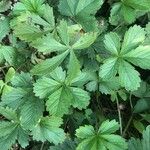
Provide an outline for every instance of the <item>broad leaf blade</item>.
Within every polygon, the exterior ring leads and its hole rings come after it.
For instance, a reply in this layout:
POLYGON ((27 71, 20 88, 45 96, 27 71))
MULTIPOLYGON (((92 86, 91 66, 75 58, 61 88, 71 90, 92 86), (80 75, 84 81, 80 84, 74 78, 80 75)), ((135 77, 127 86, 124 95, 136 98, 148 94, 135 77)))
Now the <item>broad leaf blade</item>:
POLYGON ((36 65, 31 71, 32 74, 37 75, 42 75, 50 73, 52 71, 61 64, 66 57, 69 53, 69 51, 65 51, 65 52, 52 58, 46 60, 42 62, 41 63, 36 65))

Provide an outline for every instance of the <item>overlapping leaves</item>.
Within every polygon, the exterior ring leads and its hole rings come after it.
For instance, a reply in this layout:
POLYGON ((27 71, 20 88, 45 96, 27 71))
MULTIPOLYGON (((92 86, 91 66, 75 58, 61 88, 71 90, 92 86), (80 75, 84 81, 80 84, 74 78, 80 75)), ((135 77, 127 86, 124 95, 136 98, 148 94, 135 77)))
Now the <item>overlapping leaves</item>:
POLYGON ((115 132, 119 129, 119 125, 115 120, 109 121, 107 120, 103 122, 97 131, 94 130, 93 126, 89 125, 87 125, 83 126, 76 130, 76 136, 81 139, 82 139, 77 148, 77 150, 107 150, 105 149, 112 150, 126 150, 127 148, 126 142, 125 141, 121 136, 113 134, 115 132))
POLYGON ((78 0, 74 1, 74 0, 69 1, 67 0, 60 0, 59 6, 59 10, 63 16, 64 15, 65 15, 75 19, 79 24, 81 24, 86 31, 92 31, 97 30, 97 26, 98 26, 95 16, 96 12, 100 9, 102 4, 103 4, 103 0, 78 0))
POLYGON ((79 109, 85 108, 88 106, 90 98, 88 92, 85 91, 79 87, 75 87, 73 83, 73 79, 76 80, 74 76, 74 79, 72 75, 70 79, 70 75, 69 73, 66 77, 66 72, 61 69, 63 68, 59 67, 51 73, 49 77, 43 77, 37 81, 34 85, 34 90, 35 94, 41 98, 43 98, 47 100, 46 102, 47 110, 50 114, 59 116, 63 116, 63 114, 67 114, 69 110, 70 106, 76 107, 79 109))
POLYGON ((38 49, 38 51, 46 53, 56 52, 59 54, 58 55, 51 58, 47 59, 34 67, 31 71, 33 74, 38 75, 46 74, 52 71, 53 70, 63 62, 66 57, 70 54, 69 69, 69 70, 74 68, 72 66, 76 67, 74 74, 75 72, 78 73, 80 69, 80 64, 76 56, 75 51, 87 48, 88 47, 94 42, 97 36, 97 34, 96 32, 84 33, 85 34, 80 33, 80 26, 74 26, 68 27, 66 22, 65 21, 61 21, 59 26, 57 28, 60 41, 56 40, 54 36, 51 34, 49 34, 41 38, 40 38, 32 43, 30 44, 37 49, 38 49))
POLYGON ((107 50, 110 54, 109 58, 105 60, 104 64, 102 65, 100 69, 99 76, 105 79, 108 79, 113 77, 119 74, 119 79, 122 86, 126 88, 126 90, 130 90, 132 91, 137 89, 140 85, 141 80, 139 76, 139 74, 135 69, 130 63, 131 63, 136 66, 138 66, 144 69, 150 69, 150 62, 149 64, 150 58, 150 46, 142 46, 143 41, 144 43, 145 37, 145 31, 139 26, 134 25, 136 26, 131 27, 126 33, 124 37, 123 43, 121 45, 121 40, 117 34, 115 33, 110 33, 105 36, 105 38, 104 43, 107 50))

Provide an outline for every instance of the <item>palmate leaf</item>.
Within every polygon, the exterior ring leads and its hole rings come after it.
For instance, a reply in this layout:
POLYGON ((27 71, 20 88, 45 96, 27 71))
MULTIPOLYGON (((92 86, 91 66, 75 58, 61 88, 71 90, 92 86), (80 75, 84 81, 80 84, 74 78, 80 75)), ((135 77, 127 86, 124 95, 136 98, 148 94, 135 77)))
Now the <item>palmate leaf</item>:
POLYGON ((64 129, 59 128, 59 127, 62 123, 62 119, 57 117, 45 117, 41 118, 40 122, 36 125, 32 132, 33 138, 35 140, 44 142, 47 141, 51 142, 57 145, 59 143, 63 142, 65 139, 65 134, 63 130, 64 129))
POLYGON ((82 139, 81 144, 80 142, 76 150, 107 150, 105 149, 112 150, 125 150, 127 149, 127 145, 125 141, 121 136, 113 134, 115 132, 119 129, 119 124, 114 120, 110 121, 106 120, 106 121, 102 123, 102 124, 99 128, 99 130, 97 131, 94 130, 93 126, 90 125, 86 126, 88 125, 83 126, 76 130, 76 136, 81 139, 82 139))
POLYGON ((95 31, 93 34, 93 32, 76 35, 76 34, 71 38, 72 34, 72 33, 69 29, 66 22, 62 20, 59 25, 57 29, 58 31, 58 36, 59 34, 61 41, 62 39, 62 44, 57 38, 57 40, 49 34, 31 43, 32 46, 36 48, 37 48, 38 51, 43 52, 60 52, 62 53, 58 55, 44 61, 38 64, 31 70, 32 74, 37 75, 47 74, 49 73, 60 65, 65 59, 70 52, 70 55, 69 68, 73 69, 72 68, 71 66, 75 66, 77 70, 77 74, 78 73, 80 68, 80 64, 75 54, 75 50, 85 49, 86 48, 93 44, 97 37, 97 33, 95 31), (73 37, 73 42, 72 44, 72 39, 73 37), (78 37, 75 36, 80 36, 78 37), (65 30, 65 34, 64 32, 65 30))
MULTIPOLYGON (((14 143, 15 145, 16 140, 18 140, 18 141, 21 146, 21 147, 25 148, 29 143, 28 141, 29 141, 28 133, 23 129, 22 128, 18 123, 18 118, 16 119, 12 119, 14 113, 11 109, 5 108, 3 108, 4 112, 8 112, 9 114, 7 115, 6 116, 3 112, 2 116, 3 114, 7 119, 12 120, 13 120, 13 122, 11 121, 12 122, 6 121, 1 121, 0 124, 0 145, 2 150, 6 150, 10 149, 10 148, 14 143), (10 118, 10 114, 9 112, 12 112, 13 113, 10 118)), ((17 115, 16 113, 15 115, 17 115)))
POLYGON ((150 4, 149 0, 143 0, 145 1, 139 0, 140 1, 132 0, 122 0, 121 2, 117 2, 112 5, 111 14, 110 12, 109 22, 113 25, 117 25, 121 23, 131 24, 132 23, 136 21, 136 19, 143 15, 149 11, 150 4))
POLYGON ((79 0, 75 1, 71 0, 72 1, 64 0, 60 0, 59 7, 59 11, 64 15, 73 17, 82 25, 85 30, 86 28, 86 31, 93 31, 97 29, 97 22, 95 18, 95 15, 96 13, 103 3, 103 0, 79 0))
POLYGON ((80 88, 75 87, 72 82, 73 80, 74 79, 70 80, 69 84, 68 85, 68 80, 69 74, 67 77, 61 68, 59 67, 51 73, 49 78, 44 77, 41 79, 37 80, 35 84, 34 85, 34 91, 35 95, 45 99, 47 100, 46 102, 47 110, 50 114, 59 116, 63 116, 63 115, 68 113, 69 109, 71 106, 76 107, 79 109, 82 109, 87 107, 89 103, 90 98, 88 92, 85 91, 80 88))
POLYGON ((134 65, 138 66, 144 69, 150 69, 149 60, 150 53, 150 49, 149 46, 142 46, 143 41, 144 43, 145 37, 145 33, 144 29, 139 26, 134 25, 136 26, 131 27, 125 34, 123 42, 120 51, 119 40, 116 41, 117 36, 114 35, 116 34, 111 33, 105 36, 105 38, 104 43, 107 51, 111 52, 110 54, 110 58, 106 59, 103 64, 100 68, 99 75, 102 79, 108 79, 114 77, 118 74, 119 74, 119 80, 122 86, 126 88, 126 90, 131 91, 137 90, 137 89, 140 85, 141 80, 139 76, 140 75, 135 69, 129 62, 130 62, 134 65), (112 43, 112 35, 114 36, 113 41, 112 43))

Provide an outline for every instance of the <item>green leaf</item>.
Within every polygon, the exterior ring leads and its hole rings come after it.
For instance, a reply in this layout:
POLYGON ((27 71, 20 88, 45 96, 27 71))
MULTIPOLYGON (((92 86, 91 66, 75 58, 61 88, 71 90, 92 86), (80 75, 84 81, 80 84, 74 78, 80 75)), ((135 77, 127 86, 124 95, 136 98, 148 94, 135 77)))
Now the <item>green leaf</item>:
POLYGON ((0 45, 0 64, 2 60, 3 61, 4 60, 10 64, 13 64, 14 62, 15 55, 15 51, 13 47, 9 46, 4 46, 0 45))
POLYGON ((67 50, 68 48, 64 45, 60 43, 53 38, 51 34, 47 34, 49 35, 44 36, 41 38, 39 38, 31 43, 31 47, 32 46, 37 49, 38 49, 39 52, 42 52, 46 53, 58 51, 59 52, 67 50))
POLYGON ((15 74, 15 69, 12 67, 10 67, 5 77, 5 81, 6 83, 11 81, 13 78, 15 74))
POLYGON ((63 116, 63 114, 67 114, 68 112, 69 106, 70 108, 72 96, 70 92, 70 89, 66 87, 63 87, 59 89, 53 93, 49 96, 47 102, 46 101, 47 111, 49 111, 50 114, 59 116, 63 116))
POLYGON ((118 62, 117 58, 113 57, 115 58, 110 58, 105 60, 103 65, 100 67, 99 76, 104 79, 108 79, 113 77, 117 74, 118 62))
POLYGON ((105 44, 105 48, 111 53, 115 55, 117 55, 120 50, 121 45, 119 36, 115 33, 111 32, 110 33, 105 35, 104 44, 105 44))
POLYGON ((131 50, 135 49, 136 48, 141 44, 142 44, 143 41, 144 43, 145 37, 145 33, 144 29, 139 26, 135 25, 134 26, 129 28, 129 29, 125 34, 122 46, 121 53, 121 54, 125 54, 131 50))
POLYGON ((34 129, 32 128, 36 125, 43 114, 44 108, 43 101, 36 98, 37 97, 30 96, 21 108, 20 117, 21 125, 26 129, 34 129))
MULTIPOLYGON (((5 18, 2 20, 1 18, 0 23, 0 41, 7 35, 8 35, 10 30, 9 25, 9 20, 6 18, 5 18)), ((1 9, 0 8, 0 10, 1 10, 1 9)))
POLYGON ((7 0, 2 0, 0 3, 0 12, 4 12, 8 10, 9 8, 10 10, 11 5, 11 1, 7 0))
POLYGON ((61 38, 61 39, 66 46, 69 46, 69 37, 68 30, 68 26, 66 21, 62 20, 62 22, 61 20, 59 26, 57 26, 57 30, 59 34, 59 35, 61 38))
POLYGON ((118 3, 114 3, 111 9, 110 13, 109 22, 113 25, 118 25, 122 19, 121 16, 121 10, 120 12, 122 5, 122 3, 120 2, 116 2, 118 3))
POLYGON ((95 32, 90 32, 92 33, 88 33, 82 34, 84 35, 80 37, 78 41, 74 44, 73 44, 72 48, 78 50, 79 49, 83 49, 87 48, 92 44, 93 44, 97 37, 97 33, 95 32))
POLYGON ((61 13, 62 14, 68 16, 74 17, 77 22, 79 22, 86 30, 87 31, 92 31, 97 29, 97 22, 94 16, 95 16, 96 13, 100 8, 103 3, 103 0, 79 0, 75 1, 71 0, 72 1, 64 0, 60 0, 59 6, 59 10, 61 13))
POLYGON ((112 150, 125 150, 127 149, 127 145, 125 141, 122 137, 118 135, 112 134, 113 133, 117 130, 119 129, 119 127, 118 123, 114 120, 110 121, 110 123, 107 119, 107 121, 103 122, 98 131, 95 131, 93 127, 92 126, 88 126, 80 127, 80 128, 76 130, 76 136, 81 139, 82 139, 81 144, 80 142, 76 150, 107 150, 105 149, 112 150))
POLYGON ((0 134, 0 146, 2 150, 6 150, 10 149, 13 144, 15 144, 16 140, 18 140, 19 144, 23 147, 25 148, 29 143, 28 144, 29 139, 27 134, 26 131, 23 130, 18 124, 6 121, 1 121, 0 124, 0 129, 1 129, 0 131, 4 133, 0 134))
POLYGON ((81 109, 85 109, 89 104, 90 97, 88 93, 88 92, 85 91, 79 88, 72 87, 71 89, 72 93, 72 97, 73 97, 72 99, 73 107, 77 108, 76 107, 81 110, 81 109))
POLYGON ((100 80, 99 87, 99 91, 102 93, 106 94, 110 94, 114 91, 119 89, 120 87, 120 85, 118 77, 114 77, 114 78, 106 80, 100 80))
POLYGON ((46 98, 52 93, 56 90, 60 88, 61 84, 58 82, 52 79, 45 77, 42 78, 38 80, 37 81, 34 85, 34 91, 35 95, 41 98, 46 98))
POLYGON ((119 77, 121 85, 126 88, 126 90, 132 91, 137 90, 138 87, 140 87, 140 84, 141 80, 139 76, 139 74, 134 68, 134 67, 127 62, 123 60, 122 60, 119 65, 119 71, 118 69, 119 75, 119 77))
MULTIPOLYGON (((12 130, 10 133, 5 136, 1 137, 0 138, 0 146, 2 150, 6 150, 10 149, 13 144, 15 144, 17 138, 17 134, 16 125, 14 124, 15 125, 10 128, 7 130, 12 130)), ((5 134, 4 132, 3 134, 5 134)))
POLYGON ((65 82, 66 76, 66 71, 63 70, 62 67, 58 67, 50 73, 50 75, 52 79, 57 81, 57 82, 61 83, 65 82))
POLYGON ((68 72, 67 81, 68 83, 72 83, 70 82, 77 77, 79 75, 80 71, 80 66, 81 68, 80 63, 75 54, 73 50, 71 50, 70 53, 70 58, 69 63, 68 70, 67 74, 68 72))
POLYGON ((61 126, 62 120, 60 118, 56 117, 44 117, 40 120, 39 124, 36 125, 32 132, 33 136, 33 139, 39 141, 45 142, 46 140, 53 143, 57 145, 59 143, 63 142, 65 139, 65 134, 63 130, 64 129, 59 128, 60 124, 61 126))
POLYGON ((14 27, 14 32, 16 36, 20 38, 20 39, 25 41, 27 42, 31 42, 43 36, 44 34, 44 32, 37 26, 24 23, 18 23, 20 24, 16 24, 18 25, 14 27))
POLYGON ((49 150, 75 150, 76 148, 75 142, 69 139, 66 139, 63 143, 55 146, 50 146, 49 150))
POLYGON ((21 72, 20 74, 18 73, 16 74, 12 80, 12 82, 11 82, 14 87, 27 88, 31 88, 32 84, 32 78, 30 74, 28 73, 21 72))
POLYGON ((139 99, 134 107, 134 113, 140 113, 150 109, 150 103, 149 99, 144 98, 140 98, 142 99, 139 99))
POLYGON ((11 134, 11 131, 12 133, 15 129, 17 125, 17 124, 11 122, 5 121, 1 121, 0 124, 0 139, 10 134, 11 134))
POLYGON ((121 11, 122 14, 124 18, 125 22, 129 23, 129 24, 133 23, 136 19, 136 10, 132 9, 134 8, 129 7, 126 5, 122 4, 121 11))
POLYGON ((44 9, 43 18, 46 19, 46 20, 49 24, 52 29, 54 29, 55 25, 55 20, 53 12, 53 8, 51 7, 47 4, 44 5, 45 8, 44 9))
POLYGON ((0 106, 0 114, 9 120, 18 121, 18 117, 16 112, 10 108, 6 107, 6 108, 0 106))
POLYGON ((142 140, 133 138, 130 139, 128 143, 129 150, 149 150, 150 146, 150 135, 149 137, 150 133, 150 126, 147 126, 146 130, 143 131, 143 136, 142 140))
POLYGON ((17 109, 24 104, 29 96, 30 93, 31 95, 31 89, 29 90, 25 89, 27 90, 25 90, 21 88, 17 88, 15 89, 14 87, 14 89, 9 92, 10 93, 5 94, 2 96, 2 100, 1 105, 4 106, 6 105, 16 110, 17 109))
POLYGON ((119 124, 114 120, 108 121, 110 120, 105 120, 107 121, 104 121, 101 125, 99 129, 99 132, 102 134, 111 134, 117 131, 118 129, 119 131, 119 124))
POLYGON ((39 64, 38 64, 35 66, 34 67, 31 71, 32 74, 37 75, 41 75, 50 73, 52 71, 60 65, 69 53, 69 51, 65 51, 65 52, 52 58, 48 59, 47 59, 39 64))
POLYGON ((135 0, 123 0, 124 3, 129 6, 135 9, 140 10, 145 10, 143 11, 148 10, 150 9, 150 1, 148 0, 137 0, 139 1, 135 0))
POLYGON ((150 69, 150 62, 149 64, 150 60, 150 46, 139 46, 139 47, 133 50, 132 50, 128 53, 123 56, 126 60, 134 64, 135 65, 140 67, 144 69, 150 69))
POLYGON ((29 145, 29 136, 28 135, 29 133, 21 128, 22 127, 18 127, 18 139, 17 139, 19 144, 20 144, 22 148, 24 148, 29 145))

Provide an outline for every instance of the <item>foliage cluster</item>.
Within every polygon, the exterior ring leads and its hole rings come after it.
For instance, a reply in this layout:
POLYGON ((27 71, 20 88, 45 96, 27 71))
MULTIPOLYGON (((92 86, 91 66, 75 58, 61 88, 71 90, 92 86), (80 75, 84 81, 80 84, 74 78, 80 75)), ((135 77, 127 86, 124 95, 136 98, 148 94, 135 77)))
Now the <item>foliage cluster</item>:
POLYGON ((46 0, 22 0, 18 1, 2 0, 0 2, 0 92, 1 96, 0 105, 0 150, 18 149, 35 150, 150 150, 150 78, 149 74, 150 66, 150 0, 46 0))

